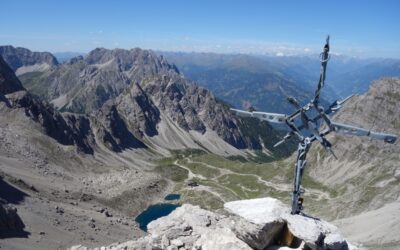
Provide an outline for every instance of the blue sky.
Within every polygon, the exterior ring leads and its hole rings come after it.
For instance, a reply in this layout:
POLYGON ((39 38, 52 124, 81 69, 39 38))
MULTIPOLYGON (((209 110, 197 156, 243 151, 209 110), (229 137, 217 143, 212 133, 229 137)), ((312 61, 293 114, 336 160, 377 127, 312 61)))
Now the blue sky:
POLYGON ((400 58, 400 1, 350 1, 339 0, 333 1, 290 1, 286 0, 264 1, 244 1, 172 0, 122 1, 81 0, 29 1, 14 0, 2 2, 0 6, 0 45, 8 44, 25 47, 37 51, 48 51, 52 52, 69 51, 87 52, 97 47, 116 48, 129 48, 138 47, 157 50, 192 51, 231 53, 307 54, 319 51, 326 35, 330 33, 333 52, 354 56, 373 57, 391 57, 400 58))

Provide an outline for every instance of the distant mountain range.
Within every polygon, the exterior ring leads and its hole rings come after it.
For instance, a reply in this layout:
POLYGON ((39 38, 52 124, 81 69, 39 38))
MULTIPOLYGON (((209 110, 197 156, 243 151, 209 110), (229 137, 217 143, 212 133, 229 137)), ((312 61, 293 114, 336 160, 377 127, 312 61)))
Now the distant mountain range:
MULTIPOLYGON (((51 103, 55 108, 52 112, 66 112, 82 114, 68 117, 81 125, 89 126, 92 134, 100 133, 98 137, 112 150, 119 151, 133 147, 150 147, 159 149, 202 148, 221 154, 238 153, 237 149, 261 149, 265 147, 271 151, 279 152, 272 148, 272 142, 278 141, 280 133, 267 124, 236 118, 228 110, 229 104, 242 108, 254 107, 264 111, 289 113, 294 110, 286 100, 286 96, 295 96, 302 104, 312 98, 319 71, 319 58, 309 57, 276 57, 240 55, 223 55, 208 53, 186 53, 164 52, 159 56, 153 52, 136 48, 129 50, 117 49, 111 50, 99 48, 88 53, 85 57, 78 56, 60 64, 54 56, 47 52, 32 52, 26 49, 9 46, 0 46, 0 54, 17 74, 23 85, 29 92, 39 96, 43 101, 51 103), (216 96, 206 89, 211 89, 216 96)), ((333 56, 328 67, 328 80, 323 92, 325 98, 324 103, 337 97, 337 92, 342 96, 356 90, 363 91, 369 84, 366 80, 378 75, 395 75, 398 69, 398 60, 358 59, 333 56), (358 83, 350 86, 343 84, 347 81, 358 83)), ((85 151, 92 151, 94 146, 87 143, 85 151)), ((287 148, 282 149, 283 153, 291 151, 287 148)))
POLYGON ((248 108, 252 106, 257 110, 261 110, 275 112, 289 113, 293 111, 293 107, 286 101, 287 96, 294 96, 303 104, 312 98, 312 91, 311 84, 304 80, 298 81, 291 75, 284 71, 280 65, 275 64, 261 58, 245 55, 226 55, 202 53, 169 53, 165 52, 161 53, 170 61, 177 65, 177 66, 186 77, 191 79, 215 93, 217 97, 239 108, 248 108))
MULTIPOLYGON (((318 81, 320 66, 318 55, 310 56, 254 56, 238 54, 232 55, 204 53, 159 52, 178 67, 185 76, 192 79, 214 92, 216 96, 227 102, 234 104, 236 107, 245 108, 252 105, 257 109, 275 112, 290 112, 294 109, 285 101, 287 95, 292 95, 304 103, 312 98, 318 81)), ((321 97, 327 101, 333 101, 340 97, 344 97, 354 93, 364 94, 373 80, 386 76, 400 76, 399 66, 400 60, 396 59, 370 59, 354 58, 336 55, 332 55, 328 65, 326 84, 321 97)))
POLYGON ((366 92, 370 86, 371 82, 382 77, 393 77, 400 76, 400 60, 396 59, 380 59, 361 65, 357 68, 353 70, 344 72, 333 76, 331 82, 337 94, 341 96, 347 96, 351 94, 361 94, 366 92))
POLYGON ((88 53, 78 52, 72 52, 66 51, 68 52, 56 52, 52 53, 57 59, 59 63, 64 63, 75 57, 82 56, 84 56, 88 53))

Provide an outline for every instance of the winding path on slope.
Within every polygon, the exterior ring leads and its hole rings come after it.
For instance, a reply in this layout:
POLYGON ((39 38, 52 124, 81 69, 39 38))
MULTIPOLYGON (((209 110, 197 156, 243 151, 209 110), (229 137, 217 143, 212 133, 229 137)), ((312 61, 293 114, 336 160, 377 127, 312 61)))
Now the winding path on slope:
MULTIPOLYGON (((220 171, 220 175, 210 179, 214 180, 222 176, 227 174, 245 176, 251 176, 257 178, 258 183, 262 183, 268 187, 272 188, 279 191, 290 192, 292 191, 292 185, 288 184, 279 184, 264 180, 262 177, 255 174, 245 173, 238 173, 228 169, 223 168, 219 168, 209 164, 203 162, 193 161, 190 158, 186 157, 185 160, 189 163, 201 164, 207 167, 215 169, 220 171)), ((327 199, 331 199, 331 198, 330 194, 319 190, 308 188, 307 189, 307 193, 312 195, 316 195, 317 196, 317 200, 327 199)), ((178 165, 178 160, 174 161, 177 165, 186 169, 194 176, 198 178, 203 180, 208 179, 201 175, 193 174, 187 166, 178 165)), ((234 191, 230 189, 223 186, 216 182, 217 185, 220 186, 225 187, 223 188, 228 189, 237 195, 234 191)))

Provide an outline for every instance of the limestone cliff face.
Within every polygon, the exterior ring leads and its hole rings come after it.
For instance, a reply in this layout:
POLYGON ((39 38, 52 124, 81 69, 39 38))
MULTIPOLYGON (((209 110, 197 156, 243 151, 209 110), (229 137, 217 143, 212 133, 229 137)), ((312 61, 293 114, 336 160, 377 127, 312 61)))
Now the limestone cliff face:
POLYGON ((11 105, 11 109, 17 109, 24 110, 26 115, 41 125, 44 133, 56 140, 63 145, 76 145, 78 150, 87 153, 92 154, 93 152, 94 138, 90 126, 89 120, 84 116, 68 114, 64 116, 47 103, 40 100, 26 91, 17 91, 6 96, 11 105))
POLYGON ((72 114, 65 114, 65 117, 60 113, 51 105, 44 101, 42 101, 25 90, 14 73, 3 60, 0 55, 0 92, 3 96, 1 100, 6 104, 4 109, 0 110, 3 112, 11 112, 14 110, 18 110, 22 111, 29 117, 40 124, 44 133, 56 140, 60 143, 66 145, 76 145, 79 151, 86 153, 93 153, 94 138, 90 127, 89 121, 86 117, 72 114))
POLYGON ((90 52, 85 58, 81 57, 73 58, 68 62, 57 67, 39 74, 26 74, 20 76, 25 86, 34 93, 51 102, 62 111, 68 111, 78 113, 88 113, 98 109, 108 100, 116 97, 129 87, 131 83, 140 82, 147 77, 165 74, 178 73, 176 68, 172 65, 169 65, 162 57, 158 57, 150 51, 138 49, 126 50, 118 49, 110 50, 99 48, 90 52))
POLYGON ((240 121, 229 112, 228 107, 218 102, 212 93, 205 89, 197 86, 177 74, 154 76, 139 83, 133 83, 118 97, 105 103, 102 108, 94 113, 101 125, 110 130, 116 116, 136 138, 167 149, 189 148, 207 148, 207 145, 202 143, 200 139, 207 140, 209 133, 215 134, 214 142, 221 147, 217 153, 224 153, 225 147, 227 152, 247 148, 262 148, 261 143, 257 138, 246 136, 240 130, 240 121), (175 144, 171 146, 165 137, 169 137, 175 144), (194 131, 198 135, 193 135, 194 131))
MULTIPOLYGON (((267 249, 328 249, 332 250, 357 249, 346 241, 336 227, 324 221, 298 215, 290 215, 289 209, 278 200, 271 198, 258 199, 229 202, 225 204, 225 215, 209 211, 187 204, 180 207, 167 216, 151 222, 148 226, 149 235, 134 241, 129 241, 108 246, 100 249, 224 249, 228 250, 235 249, 245 250, 256 249, 260 250, 267 249)), ((87 249, 83 246, 74 246, 70 250, 80 250, 87 249)))

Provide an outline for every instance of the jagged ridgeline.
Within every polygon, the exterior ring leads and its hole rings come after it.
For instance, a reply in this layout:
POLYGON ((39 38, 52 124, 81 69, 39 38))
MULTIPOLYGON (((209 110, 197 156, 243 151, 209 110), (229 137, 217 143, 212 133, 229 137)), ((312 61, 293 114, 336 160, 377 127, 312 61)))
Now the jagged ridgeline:
MULTIPOLYGON (((175 66, 167 62, 163 56, 158 56, 153 52, 136 48, 129 50, 118 49, 110 50, 99 48, 92 51, 85 57, 76 57, 61 65, 48 53, 31 52, 26 49, 5 46, 0 50, 13 65, 12 69, 16 72, 24 87, 30 92, 40 97, 44 102, 38 100, 29 102, 25 101, 23 107, 32 106, 25 103, 39 103, 50 111, 52 117, 61 117, 64 121, 56 124, 67 124, 78 131, 72 133, 85 139, 84 143, 79 143, 84 152, 92 152, 99 142, 114 151, 121 151, 128 148, 152 148, 160 151, 189 148, 196 148, 223 155, 240 154, 240 149, 267 150, 268 159, 289 155, 292 149, 291 145, 274 150, 271 146, 279 140, 280 133, 266 123, 251 119, 242 119, 234 117, 229 110, 229 105, 220 101, 208 90, 183 77, 175 66), (55 108, 50 107, 47 102, 52 104, 55 108), (63 112, 62 116, 58 111, 63 112)), ((59 141, 73 143, 74 139, 59 141)), ((47 133, 51 135, 53 129, 46 129, 47 133)), ((35 104, 36 110, 42 110, 35 104)))

